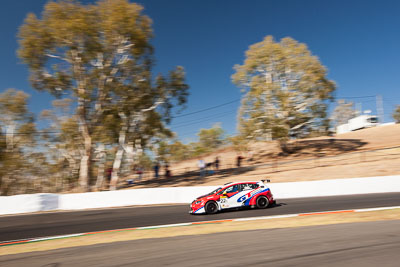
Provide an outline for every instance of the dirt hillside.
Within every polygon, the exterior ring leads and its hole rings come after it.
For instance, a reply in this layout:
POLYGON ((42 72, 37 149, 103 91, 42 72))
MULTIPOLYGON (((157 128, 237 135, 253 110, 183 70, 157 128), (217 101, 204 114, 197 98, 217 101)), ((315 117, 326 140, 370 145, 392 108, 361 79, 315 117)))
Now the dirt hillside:
POLYGON ((225 148, 202 157, 205 162, 213 162, 218 155, 220 162, 219 170, 210 167, 208 176, 200 178, 197 165, 198 159, 193 159, 171 164, 172 177, 168 179, 163 178, 153 179, 151 173, 142 181, 135 183, 134 187, 177 186, 210 185, 219 185, 230 181, 247 180, 257 180, 268 177, 273 182, 285 182, 342 178, 362 177, 392 175, 400 175, 400 124, 386 125, 338 135, 331 137, 322 137, 298 140, 288 143, 292 153, 286 155, 282 154, 277 142, 258 142, 250 145, 250 152, 239 154, 231 148, 225 148), (239 155, 244 158, 239 169, 236 165, 236 160, 239 155))

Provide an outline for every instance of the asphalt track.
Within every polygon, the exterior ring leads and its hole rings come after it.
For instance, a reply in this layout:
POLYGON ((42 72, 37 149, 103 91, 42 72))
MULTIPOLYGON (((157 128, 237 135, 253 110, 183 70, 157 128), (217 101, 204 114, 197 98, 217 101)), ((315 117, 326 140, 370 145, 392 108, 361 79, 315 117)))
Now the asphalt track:
POLYGON ((251 209, 236 211, 229 211, 213 215, 188 215, 189 205, 155 206, 118 208, 108 209, 79 211, 73 212, 54 212, 37 214, 14 216, 6 216, 0 217, 0 241, 4 241, 58 235, 115 229, 158 225, 188 222, 213 220, 248 217, 276 215, 298 213, 365 208, 392 206, 396 206, 400 205, 400 193, 389 193, 385 194, 373 194, 310 198, 288 199, 277 199, 277 206, 262 210, 251 209))
POLYGON ((383 221, 289 228, 243 231, 191 236, 182 236, 166 238, 159 238, 110 243, 29 253, 1 256, 0 265, 9 267, 20 266, 110 266, 272 266, 349 266, 353 267, 384 266, 399 266, 400 256, 400 220, 394 221, 383 221))

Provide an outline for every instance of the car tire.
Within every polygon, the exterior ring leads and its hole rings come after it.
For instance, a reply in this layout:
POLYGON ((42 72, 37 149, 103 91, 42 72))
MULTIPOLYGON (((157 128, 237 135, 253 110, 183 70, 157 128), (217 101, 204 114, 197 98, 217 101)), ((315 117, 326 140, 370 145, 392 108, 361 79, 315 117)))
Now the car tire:
POLYGON ((268 207, 269 203, 268 198, 264 196, 259 196, 256 201, 256 204, 257 208, 262 209, 264 209, 268 207))
POLYGON ((218 209, 218 206, 216 202, 214 201, 210 201, 206 203, 205 208, 205 212, 208 214, 213 214, 217 213, 218 209))

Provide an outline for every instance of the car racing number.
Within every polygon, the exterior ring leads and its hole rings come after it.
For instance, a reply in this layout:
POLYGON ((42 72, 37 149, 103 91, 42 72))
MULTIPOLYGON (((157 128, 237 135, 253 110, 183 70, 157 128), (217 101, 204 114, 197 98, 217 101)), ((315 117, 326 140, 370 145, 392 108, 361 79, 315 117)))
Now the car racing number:
POLYGON ((229 208, 228 198, 225 196, 221 196, 220 199, 220 203, 222 208, 229 208))

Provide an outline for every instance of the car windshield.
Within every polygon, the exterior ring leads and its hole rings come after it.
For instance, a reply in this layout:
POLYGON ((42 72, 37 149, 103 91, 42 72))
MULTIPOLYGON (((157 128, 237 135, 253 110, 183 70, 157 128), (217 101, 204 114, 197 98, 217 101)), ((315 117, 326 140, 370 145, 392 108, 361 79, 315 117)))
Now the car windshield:
POLYGON ((223 188, 220 187, 216 189, 209 193, 209 195, 215 194, 216 193, 223 188))

